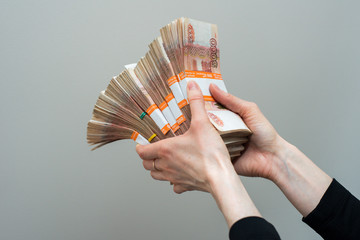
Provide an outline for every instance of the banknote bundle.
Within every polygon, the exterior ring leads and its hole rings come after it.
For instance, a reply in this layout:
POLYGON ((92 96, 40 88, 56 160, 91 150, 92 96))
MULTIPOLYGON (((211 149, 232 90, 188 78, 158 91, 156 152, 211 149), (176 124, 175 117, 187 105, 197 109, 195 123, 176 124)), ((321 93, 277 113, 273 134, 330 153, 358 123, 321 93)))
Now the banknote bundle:
POLYGON ((225 108, 214 100, 210 93, 209 88, 211 83, 216 85, 222 90, 227 91, 220 70, 220 55, 217 26, 212 24, 187 18, 179 18, 160 29, 160 36, 150 43, 148 52, 136 63, 126 65, 123 71, 118 75, 113 77, 105 90, 101 92, 93 111, 93 115, 87 126, 87 139, 89 144, 94 145, 94 149, 114 141, 124 139, 132 139, 140 144, 147 144, 183 134, 189 129, 191 121, 191 113, 186 90, 187 83, 193 79, 200 87, 204 96, 206 110, 210 121, 217 130, 224 141, 232 158, 239 156, 243 148, 243 144, 247 142, 247 137, 251 132, 238 115, 225 108))

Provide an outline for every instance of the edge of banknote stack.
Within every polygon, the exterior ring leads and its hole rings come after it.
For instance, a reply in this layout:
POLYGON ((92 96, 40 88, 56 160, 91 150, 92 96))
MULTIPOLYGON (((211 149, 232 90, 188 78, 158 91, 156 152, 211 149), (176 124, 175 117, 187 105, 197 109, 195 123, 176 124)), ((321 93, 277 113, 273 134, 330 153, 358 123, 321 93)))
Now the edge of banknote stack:
POLYGON ((136 142, 143 145, 183 134, 189 129, 191 121, 191 113, 186 90, 187 82, 192 81, 197 82, 203 93, 207 112, 210 121, 218 131, 229 151, 231 158, 239 156, 244 149, 243 144, 247 142, 247 136, 251 135, 251 131, 238 115, 225 108, 214 100, 209 91, 210 83, 217 85, 222 90, 227 91, 220 70, 220 54, 217 25, 188 18, 178 18, 160 29, 160 36, 150 43, 148 52, 137 63, 126 65, 124 70, 118 75, 113 77, 105 90, 101 92, 95 105, 92 117, 87 126, 87 140, 90 145, 94 145, 94 149, 115 141, 125 139, 132 139, 136 142))

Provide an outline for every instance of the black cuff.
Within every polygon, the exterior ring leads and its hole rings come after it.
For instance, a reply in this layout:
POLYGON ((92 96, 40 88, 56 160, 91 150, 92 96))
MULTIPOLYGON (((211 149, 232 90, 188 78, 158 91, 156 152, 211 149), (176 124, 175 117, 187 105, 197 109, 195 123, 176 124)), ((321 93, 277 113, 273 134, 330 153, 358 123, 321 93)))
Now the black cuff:
POLYGON ((360 205, 359 200, 354 197, 350 192, 334 179, 316 207, 310 214, 301 220, 307 224, 325 239, 360 239, 360 216, 359 218, 360 210, 360 205))
POLYGON ((332 182, 324 194, 319 203, 313 211, 307 216, 302 218, 303 222, 307 223, 310 227, 320 225, 318 224, 324 221, 330 216, 334 213, 332 212, 337 210, 338 206, 342 205, 345 199, 349 194, 349 192, 339 183, 338 183, 334 178, 332 182))
POLYGON ((241 239, 255 239, 253 240, 259 239, 276 240, 280 239, 280 237, 277 232, 273 225, 268 222, 263 218, 257 217, 248 217, 239 220, 231 226, 229 233, 229 236, 230 240, 241 239))

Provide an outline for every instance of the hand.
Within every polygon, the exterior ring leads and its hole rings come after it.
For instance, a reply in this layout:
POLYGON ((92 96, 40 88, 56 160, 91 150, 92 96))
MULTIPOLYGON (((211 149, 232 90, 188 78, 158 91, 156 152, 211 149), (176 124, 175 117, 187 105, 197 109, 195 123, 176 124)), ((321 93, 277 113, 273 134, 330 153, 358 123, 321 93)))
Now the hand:
POLYGON ((274 128, 261 112, 256 104, 251 102, 245 101, 221 90, 215 85, 211 84, 210 89, 211 93, 215 100, 230 110, 240 115, 246 124, 251 130, 253 133, 248 144, 246 151, 239 157, 233 161, 234 167, 236 171, 239 175, 262 177, 270 179, 274 179, 276 172, 277 162, 275 161, 280 148, 284 141, 278 134, 274 128))
POLYGON ((189 82, 188 87, 188 97, 192 114, 192 119, 190 128, 185 134, 173 138, 167 139, 145 146, 137 145, 136 150, 139 155, 143 160, 143 164, 144 168, 151 171, 151 175, 154 179, 170 181, 174 184, 174 192, 179 193, 191 190, 199 190, 208 192, 212 192, 211 185, 211 181, 215 181, 216 177, 222 175, 236 175, 232 165, 230 159, 227 149, 218 133, 212 125, 209 120, 205 109, 203 97, 200 89, 195 82, 189 82), (155 170, 153 166, 153 161, 155 161, 156 167, 159 171, 155 170))
POLYGON ((230 160, 230 156, 224 143, 217 131, 212 125, 209 120, 205 108, 203 96, 199 87, 195 82, 189 82, 187 88, 187 94, 190 104, 192 115, 191 125, 188 131, 183 135, 153 143, 145 146, 137 145, 136 149, 138 154, 143 160, 144 168, 151 171, 151 175, 154 179, 170 181, 174 184, 174 192, 179 193, 192 190, 199 190, 211 193, 217 203, 225 218, 229 228, 239 219, 250 216, 261 216, 250 198, 236 173, 230 160), (155 163, 156 169, 154 169, 153 163, 155 163))
POLYGON ((214 85, 210 85, 210 89, 213 96, 218 102, 234 112, 239 114, 247 125, 253 132, 249 142, 248 147, 244 154, 234 161, 234 168, 238 174, 248 176, 257 176, 267 178, 274 182, 303 216, 306 216, 316 207, 332 180, 328 175, 319 168, 297 148, 281 138, 273 127, 260 111, 256 104, 239 99, 228 93, 221 90, 214 85))

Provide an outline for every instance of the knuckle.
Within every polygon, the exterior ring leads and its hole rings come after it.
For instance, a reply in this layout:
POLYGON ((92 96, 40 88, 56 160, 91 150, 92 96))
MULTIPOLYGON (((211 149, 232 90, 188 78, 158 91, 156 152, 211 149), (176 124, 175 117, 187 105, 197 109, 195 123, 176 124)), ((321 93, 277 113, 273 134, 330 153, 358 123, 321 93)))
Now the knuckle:
POLYGON ((156 165, 155 165, 157 170, 160 171, 164 172, 162 171, 166 170, 164 165, 164 161, 158 159, 157 161, 156 159, 156 165))
POLYGON ((143 159, 145 158, 145 152, 143 150, 139 149, 137 149, 137 152, 140 158, 143 159))
POLYGON ((227 98, 231 100, 232 101, 236 101, 237 98, 233 95, 227 92, 224 93, 225 98, 227 98))
POLYGON ((203 99, 203 98, 202 94, 195 94, 191 96, 189 96, 189 101, 192 102, 202 101, 203 99))
POLYGON ((151 171, 150 174, 152 178, 156 180, 157 179, 157 175, 155 171, 151 171))
POLYGON ((169 153, 171 150, 169 146, 169 144, 164 144, 160 146, 159 151, 159 156, 166 157, 169 153))
POLYGON ((175 185, 179 187, 179 185, 181 181, 181 180, 178 175, 179 174, 172 172, 174 173, 169 174, 168 178, 169 180, 170 181, 175 184, 175 185))
POLYGON ((190 133, 192 140, 190 141, 196 140, 197 138, 197 136, 203 136, 203 133, 202 126, 192 125, 194 126, 191 126, 189 130, 189 135, 190 133))
POLYGON ((258 105, 254 102, 248 102, 248 104, 249 108, 254 109, 258 109, 258 105))
POLYGON ((166 170, 166 173, 169 169, 169 165, 168 161, 164 161, 162 160, 157 162, 160 163, 156 165, 157 167, 158 168, 162 170, 164 173, 166 170))
POLYGON ((238 100, 239 99, 235 96, 227 92, 223 94, 225 95, 224 96, 226 100, 226 101, 231 102, 237 102, 238 100))
POLYGON ((201 117, 203 116, 199 117, 199 116, 195 118, 191 121, 191 127, 192 125, 194 129, 202 129, 202 127, 206 126, 206 124, 210 123, 209 119, 206 114, 205 116, 201 117))
POLYGON ((195 118, 197 119, 193 119, 191 122, 191 127, 192 125, 194 129, 198 129, 198 127, 201 127, 202 123, 199 118, 195 118))
MULTIPOLYGON (((199 141, 197 140, 203 141, 204 136, 209 136, 209 133, 208 135, 210 128, 206 124, 202 123, 203 124, 195 125, 190 127, 189 133, 191 136, 191 141, 199 141)), ((211 125, 210 127, 212 127, 211 125)))

